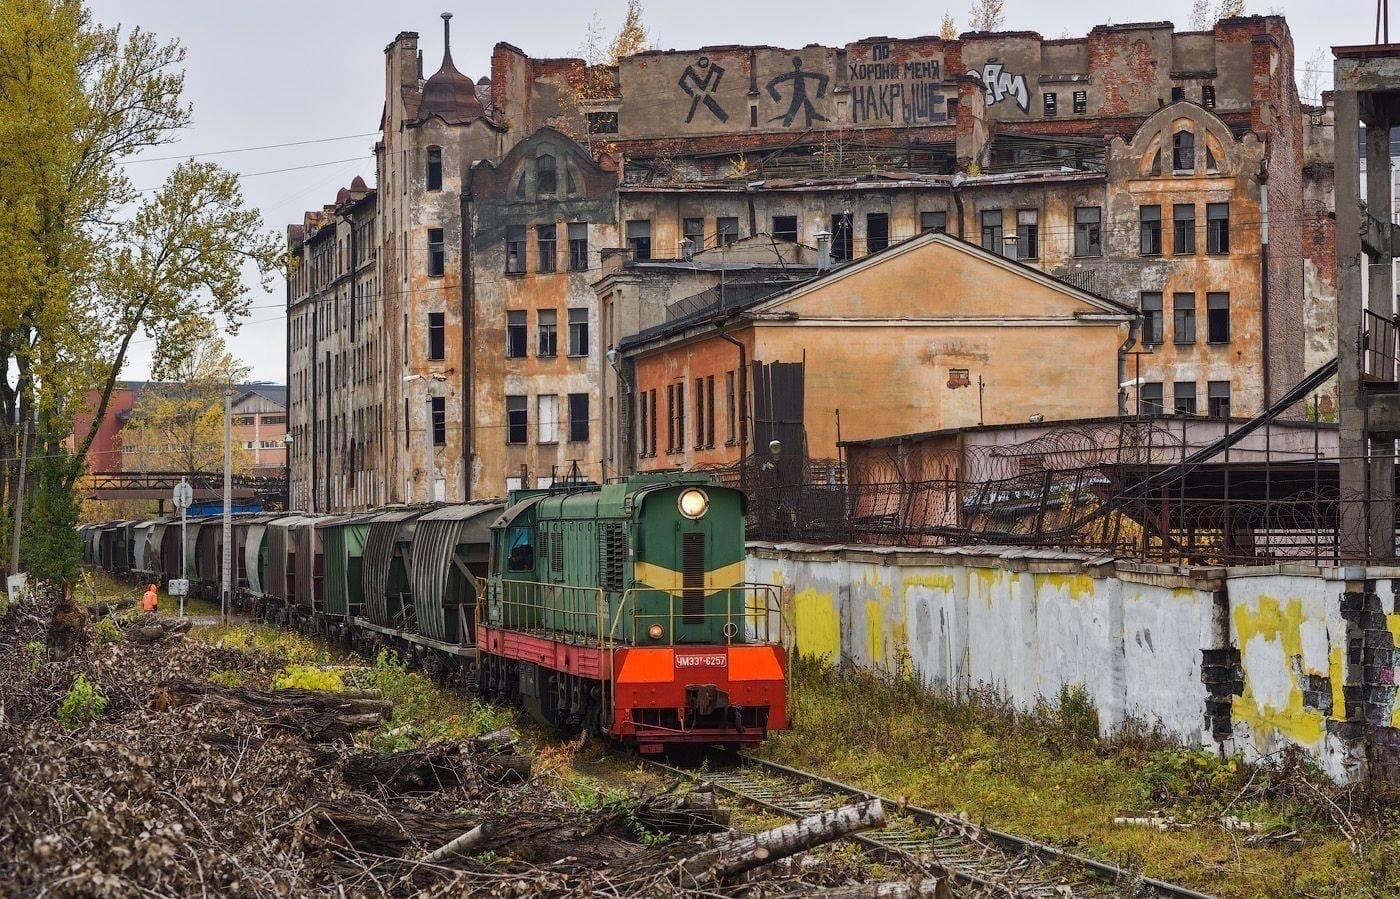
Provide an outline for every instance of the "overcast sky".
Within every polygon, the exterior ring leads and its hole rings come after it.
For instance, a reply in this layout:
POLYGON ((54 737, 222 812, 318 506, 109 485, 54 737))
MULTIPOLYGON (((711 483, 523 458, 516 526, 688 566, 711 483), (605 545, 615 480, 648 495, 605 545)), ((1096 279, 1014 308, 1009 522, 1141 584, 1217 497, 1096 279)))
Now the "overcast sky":
MULTIPOLYGON (((626 0, 528 0, 516 3, 458 3, 454 0, 371 2, 364 0, 88 0, 99 22, 134 26, 180 40, 188 50, 186 97, 194 106, 194 122, 177 143, 146 155, 199 154, 302 141, 319 142, 211 157, 245 176, 244 194, 261 209, 268 227, 281 233, 307 209, 321 206, 358 173, 373 185, 371 149, 383 99, 383 49, 399 31, 419 31, 428 74, 436 70, 441 56, 441 11, 454 11, 454 59, 459 69, 475 78, 487 74, 493 44, 505 40, 536 56, 567 56, 577 51, 589 21, 597 16, 611 32, 621 17, 626 0), (260 174, 295 167, 300 170, 260 174)), ((837 45, 868 36, 909 37, 936 33, 945 5, 889 0, 832 3, 827 0, 645 0, 646 20, 657 47, 684 49, 709 44, 760 43, 791 47, 814 43, 837 45)), ((1126 19, 1123 0, 1006 0, 1006 29, 1035 30, 1047 37, 1079 36, 1098 24, 1161 18, 1189 27, 1191 0, 1166 0, 1126 19)), ((1317 48, 1372 41, 1375 4, 1369 0, 1246 0, 1247 13, 1278 12, 1288 16, 1301 68, 1317 48)), ((230 345, 260 380, 285 381, 282 282, 270 294, 257 294, 253 310, 230 345)), ((149 161, 128 167, 137 187, 157 186, 173 162, 149 161)), ((148 373, 142 345, 136 345, 125 376, 142 379, 148 373)), ((965 28, 966 0, 948 7, 965 28)))

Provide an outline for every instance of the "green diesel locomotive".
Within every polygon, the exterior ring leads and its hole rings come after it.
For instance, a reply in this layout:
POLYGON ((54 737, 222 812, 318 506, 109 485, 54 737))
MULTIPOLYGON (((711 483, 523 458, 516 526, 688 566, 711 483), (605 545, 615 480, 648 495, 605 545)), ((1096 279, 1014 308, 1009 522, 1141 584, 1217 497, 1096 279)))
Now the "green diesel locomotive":
POLYGON ((745 584, 744 496, 704 474, 634 475, 616 483, 515 491, 493 529, 486 602, 478 606, 479 683, 485 692, 516 701, 541 720, 565 727, 585 727, 655 752, 676 743, 737 745, 762 741, 769 730, 786 728, 786 661, 777 591, 772 586, 745 584))

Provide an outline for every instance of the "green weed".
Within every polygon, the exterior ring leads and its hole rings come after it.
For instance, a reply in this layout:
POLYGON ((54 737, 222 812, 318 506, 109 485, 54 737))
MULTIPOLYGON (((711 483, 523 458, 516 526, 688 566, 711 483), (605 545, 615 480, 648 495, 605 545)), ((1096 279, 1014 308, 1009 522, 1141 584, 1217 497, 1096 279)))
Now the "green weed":
POLYGON ((122 640, 123 634, 119 625, 110 617, 103 617, 93 627, 93 634, 99 643, 115 643, 122 640))
POLYGON ((80 672, 75 678, 69 690, 59 706, 58 719, 61 725, 68 730, 75 730, 83 725, 96 719, 102 714, 108 703, 108 698, 99 688, 89 682, 84 673, 80 672))
POLYGON ((274 677, 272 684, 274 689, 299 689, 341 692, 345 687, 341 672, 334 670, 326 670, 313 665, 298 663, 288 665, 274 677))

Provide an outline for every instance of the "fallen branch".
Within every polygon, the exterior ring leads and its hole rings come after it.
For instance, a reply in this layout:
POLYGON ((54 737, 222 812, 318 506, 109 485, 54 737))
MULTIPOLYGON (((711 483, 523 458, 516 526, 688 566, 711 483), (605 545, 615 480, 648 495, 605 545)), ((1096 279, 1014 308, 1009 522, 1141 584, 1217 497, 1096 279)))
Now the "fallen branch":
POLYGON ((682 885, 696 887, 714 883, 721 883, 749 870, 864 830, 883 827, 885 822, 883 806, 878 798, 823 812, 771 830, 743 837, 693 856, 682 863, 680 869, 682 885))
POLYGON ((480 844, 491 835, 491 829, 485 821, 459 836, 430 853, 423 858, 422 862, 428 864, 436 864, 455 856, 466 854, 474 847, 480 844))

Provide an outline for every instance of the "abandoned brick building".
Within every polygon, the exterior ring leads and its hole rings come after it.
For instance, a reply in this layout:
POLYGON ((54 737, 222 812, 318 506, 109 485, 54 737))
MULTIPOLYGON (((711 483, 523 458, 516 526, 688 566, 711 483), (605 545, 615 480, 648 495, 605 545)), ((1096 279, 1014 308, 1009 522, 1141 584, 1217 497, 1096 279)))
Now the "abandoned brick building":
MULTIPOLYGON (((725 278, 812 277, 818 242, 825 267, 854 260, 927 231, 945 231, 1139 313, 1109 373, 1085 372, 1095 383, 1128 370, 1116 401, 1120 412, 1250 415, 1262 409, 1326 356, 1334 331, 1330 153, 1323 112, 1302 107, 1294 83, 1293 42, 1283 17, 1222 19, 1210 32, 1178 32, 1167 22, 1095 27, 1086 37, 1050 41, 1030 32, 967 33, 955 40, 867 38, 839 47, 730 46, 639 53, 609 68, 571 59, 537 59, 504 42, 494 48, 489 79, 473 80, 456 69, 447 46, 438 72, 425 80, 416 33, 401 33, 386 49, 386 88, 375 192, 356 186, 288 232, 296 265, 289 284, 294 504, 321 512, 387 503, 498 495, 510 485, 537 485, 572 468, 597 481, 637 468, 637 396, 616 353, 624 339, 704 306, 675 293, 678 284, 710 296, 725 278), (712 256, 760 237, 769 244, 780 271, 712 256)), ((890 421, 890 435, 947 426, 931 421, 890 421)), ((967 378, 996 377, 969 360, 967 378)), ((680 407, 660 410, 664 422, 686 414, 680 407)), ((803 360, 748 359, 750 365, 803 360)))

